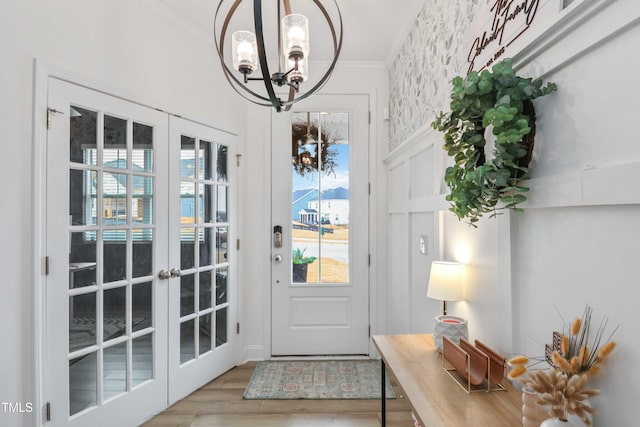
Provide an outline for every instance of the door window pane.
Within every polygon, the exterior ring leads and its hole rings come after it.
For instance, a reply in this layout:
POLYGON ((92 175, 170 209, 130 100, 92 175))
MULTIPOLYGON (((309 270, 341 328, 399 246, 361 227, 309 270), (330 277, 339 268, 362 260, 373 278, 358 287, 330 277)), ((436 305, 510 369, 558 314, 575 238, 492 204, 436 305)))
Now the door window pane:
POLYGON ((125 392, 127 381, 127 341, 119 344, 105 348, 103 352, 103 398, 105 401, 125 392))
POLYGON ((88 355, 69 360, 69 389, 70 415, 73 415, 81 411, 97 404, 97 353, 93 352, 88 355))
POLYGON ((199 169, 199 179, 210 180, 212 179, 212 148, 213 144, 211 142, 200 140, 199 169))
POLYGON ((199 184, 200 194, 200 207, 201 211, 200 216, 204 218, 204 223, 209 223, 213 222, 212 208, 213 200, 213 185, 203 184, 199 184))
POLYGON ((154 168, 153 147, 153 127, 133 122, 133 148, 132 153, 133 171, 153 172, 154 168))
POLYGON ((69 351, 70 353, 96 344, 97 340, 96 317, 96 292, 69 297, 69 351))
POLYGON ((192 313, 194 313, 195 295, 195 285, 194 280, 195 274, 190 274, 188 275, 183 275, 180 279, 180 316, 182 317, 192 313))
POLYGON ((110 168, 127 169, 127 120, 111 116, 104 114, 104 145, 103 158, 104 166, 110 168))
POLYGON ((122 225, 126 224, 127 220, 126 216, 127 212, 127 174, 103 172, 103 225, 122 225))
POLYGON ((194 179, 196 178, 195 151, 195 139, 191 137, 186 136, 182 135, 181 138, 181 178, 187 178, 194 179))
POLYGON ((70 161, 87 165, 97 165, 97 113, 77 106, 70 106, 70 161))
POLYGON ((196 206, 195 187, 195 183, 182 181, 180 188, 180 217, 181 224, 195 224, 196 218, 196 206))
POLYGON ((211 350, 212 347, 211 330, 212 332, 211 323, 212 318, 211 313, 209 313, 200 317, 199 318, 199 354, 201 355, 211 350))
POLYGON ((153 214, 152 210, 153 202, 153 178, 146 176, 139 176, 133 175, 133 194, 132 217, 132 222, 135 224, 153 224, 153 214))
POLYGON ((228 268, 226 267, 216 269, 216 300, 215 304, 218 305, 228 302, 227 292, 227 288, 228 268))
POLYGON ((132 388, 153 378, 153 332, 134 339, 132 341, 132 388))
POLYGON ((228 310, 226 307, 217 311, 216 312, 216 318, 215 322, 216 334, 216 347, 220 346, 227 343, 228 317, 228 310))
POLYGON ((97 212, 96 208, 97 194, 96 188, 97 182, 97 172, 92 170, 86 170, 70 169, 69 196, 69 207, 70 225, 95 225, 97 212))
POLYGON ((213 244, 213 235, 214 229, 210 227, 201 229, 202 235, 199 242, 200 248, 199 247, 200 266, 209 266, 213 264, 212 248, 213 244))
POLYGON ((147 283, 135 284, 132 287, 132 332, 134 332, 153 326, 152 319, 152 282, 145 282, 147 283))
POLYGON ((218 222, 227 222, 228 215, 227 208, 227 192, 228 186, 218 185, 217 188, 217 207, 216 214, 218 222))
POLYGON ((120 336, 126 334, 126 287, 121 287, 105 290, 103 292, 103 342, 120 336))
POLYGON ((126 275, 127 246, 126 242, 127 236, 127 230, 103 230, 104 239, 103 246, 103 271, 104 269, 103 279, 104 283, 108 283, 125 279, 126 275))
POLYGON ((218 182, 228 182, 227 164, 228 160, 227 157, 228 150, 227 146, 221 145, 217 145, 217 150, 216 173, 216 178, 218 182))
POLYGON ((219 264, 228 262, 227 240, 228 236, 228 227, 216 227, 216 263, 219 264))
POLYGON ((152 275, 153 263, 153 252, 154 246, 153 242, 154 230, 146 228, 144 229, 136 229, 132 230, 132 274, 133 278, 142 277, 152 275))
POLYGON ((349 113, 305 113, 292 113, 292 224, 291 229, 292 243, 292 282, 297 283, 349 283, 349 277, 349 127, 349 113))
POLYGON ((180 239, 181 265, 180 269, 190 269, 195 267, 195 237, 196 229, 190 227, 188 228, 181 228, 180 239))
POLYGON ((194 323, 194 319, 180 324, 180 364, 184 363, 195 358, 195 346, 194 323))
POLYGON ((202 310, 212 307, 212 289, 213 285, 212 280, 212 271, 202 271, 199 275, 199 309, 202 310))
POLYGON ((70 247, 69 260, 69 289, 80 288, 82 287, 96 285, 96 243, 95 239, 87 240, 85 232, 69 232, 70 247))

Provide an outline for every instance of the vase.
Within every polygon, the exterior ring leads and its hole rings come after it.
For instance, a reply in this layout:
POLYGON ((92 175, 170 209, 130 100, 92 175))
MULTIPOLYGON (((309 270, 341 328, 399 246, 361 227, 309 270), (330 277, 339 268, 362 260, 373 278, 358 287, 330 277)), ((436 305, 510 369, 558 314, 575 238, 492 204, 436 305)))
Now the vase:
POLYGON ((552 418, 549 418, 544 421, 540 424, 540 427, 575 427, 575 425, 569 421, 560 419, 556 417, 552 418))
POLYGON ((549 418, 549 416, 542 406, 537 403, 538 397, 537 393, 528 387, 524 387, 522 391, 522 423, 523 427, 540 427, 541 422, 549 418))

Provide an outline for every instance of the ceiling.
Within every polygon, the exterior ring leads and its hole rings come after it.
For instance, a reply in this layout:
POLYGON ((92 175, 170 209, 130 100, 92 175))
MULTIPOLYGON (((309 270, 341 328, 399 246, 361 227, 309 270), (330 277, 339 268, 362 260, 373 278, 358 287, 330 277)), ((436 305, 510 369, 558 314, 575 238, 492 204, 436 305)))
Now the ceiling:
MULTIPOLYGON (((336 0, 342 15, 344 31, 343 45, 340 60, 352 62, 390 62, 398 51, 425 0, 336 0)), ((157 0, 198 31, 213 39, 213 26, 218 0, 157 0)), ((292 11, 303 13, 309 18, 311 44, 309 61, 331 61, 332 53, 327 25, 309 0, 291 0, 292 11)), ((242 28, 250 30, 252 1, 244 0, 234 16, 238 28, 230 28, 230 32, 242 28), (245 17, 246 23, 239 22, 245 17)), ((272 18, 264 11, 265 33, 268 31, 267 22, 275 21, 275 11, 272 18)), ((331 13, 334 9, 332 0, 323 0, 322 3, 331 13)), ((266 0, 263 5, 263 9, 267 9, 272 1, 275 10, 275 0, 266 0)), ((230 0, 224 0, 224 7, 232 3, 230 0)))

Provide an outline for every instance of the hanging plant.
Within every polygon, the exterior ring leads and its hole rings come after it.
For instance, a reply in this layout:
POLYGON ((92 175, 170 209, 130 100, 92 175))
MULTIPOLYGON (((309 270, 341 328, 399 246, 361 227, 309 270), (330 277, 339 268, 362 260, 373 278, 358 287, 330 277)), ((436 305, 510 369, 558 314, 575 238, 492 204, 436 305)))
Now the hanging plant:
POLYGON ((445 181, 452 191, 445 198, 452 203, 450 210, 461 219, 467 218, 473 227, 484 214, 490 212, 492 217, 496 215, 498 210, 507 208, 518 210, 517 205, 527 200, 525 194, 529 189, 521 184, 527 177, 535 132, 535 112, 531 100, 548 94, 558 89, 554 83, 548 83, 544 86, 540 79, 523 78, 516 75, 512 67, 512 59, 506 59, 493 66, 491 71, 471 72, 464 78, 455 76, 451 95, 450 112, 440 114, 432 124, 433 128, 444 133, 444 148, 448 155, 454 158, 454 165, 445 170, 445 181), (485 150, 487 142, 485 135, 489 128, 495 137, 495 146, 492 152, 492 158, 488 159, 485 150))

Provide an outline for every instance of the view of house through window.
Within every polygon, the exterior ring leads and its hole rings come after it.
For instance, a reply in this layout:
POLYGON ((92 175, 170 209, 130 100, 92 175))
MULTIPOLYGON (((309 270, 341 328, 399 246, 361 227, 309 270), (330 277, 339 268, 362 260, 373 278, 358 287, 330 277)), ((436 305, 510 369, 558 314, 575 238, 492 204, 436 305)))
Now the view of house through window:
POLYGON ((291 229, 292 242, 292 283, 349 283, 349 117, 348 113, 299 112, 292 114, 292 221, 291 229))

